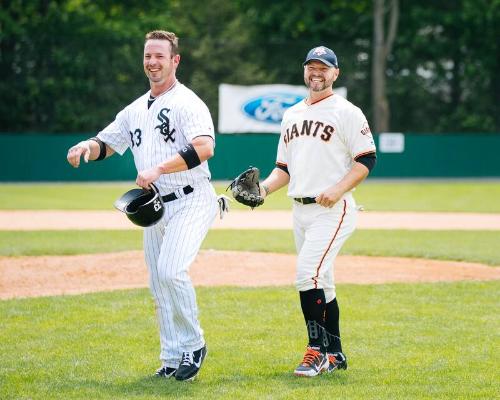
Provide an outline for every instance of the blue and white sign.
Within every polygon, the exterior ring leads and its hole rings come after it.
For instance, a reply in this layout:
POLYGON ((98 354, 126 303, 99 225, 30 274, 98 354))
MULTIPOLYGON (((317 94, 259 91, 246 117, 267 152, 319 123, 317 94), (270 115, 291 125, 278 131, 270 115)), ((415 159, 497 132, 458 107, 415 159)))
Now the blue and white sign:
POLYGON ((242 105, 242 110, 245 115, 255 120, 272 124, 280 124, 285 110, 300 101, 304 99, 304 95, 297 95, 286 93, 270 93, 250 100, 242 105))
MULTIPOLYGON (((281 121, 285 110, 308 96, 308 89, 304 86, 297 86, 280 84, 268 85, 240 86, 238 85, 221 84, 219 87, 219 116, 218 133, 244 133, 248 132, 267 133, 279 133, 281 121)), ((345 97, 345 88, 339 88, 334 90, 345 97)))

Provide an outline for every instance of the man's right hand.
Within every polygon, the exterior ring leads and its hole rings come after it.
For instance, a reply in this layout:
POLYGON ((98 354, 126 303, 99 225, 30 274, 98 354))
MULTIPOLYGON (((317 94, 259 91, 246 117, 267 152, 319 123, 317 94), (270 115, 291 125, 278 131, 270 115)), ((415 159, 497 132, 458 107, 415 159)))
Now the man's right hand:
POLYGON ((85 140, 73 146, 68 150, 67 157, 68 162, 75 168, 78 168, 80 164, 80 159, 82 155, 85 162, 88 163, 89 159, 91 153, 90 142, 89 140, 85 140))

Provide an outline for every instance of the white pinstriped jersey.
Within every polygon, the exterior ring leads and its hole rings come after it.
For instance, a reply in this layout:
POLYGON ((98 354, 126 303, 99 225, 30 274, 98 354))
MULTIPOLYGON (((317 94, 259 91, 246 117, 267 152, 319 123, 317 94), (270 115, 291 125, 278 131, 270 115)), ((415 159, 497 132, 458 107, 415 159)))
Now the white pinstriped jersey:
MULTIPOLYGON (((208 108, 196 94, 178 81, 173 88, 157 97, 148 110, 149 91, 119 112, 113 122, 100 132, 97 136, 119 154, 123 155, 127 148, 131 149, 136 167, 138 171, 151 168, 174 155, 185 145, 198 136, 210 136, 215 140, 213 123, 208 108)), ((156 183, 163 195, 187 185, 193 185, 202 179, 211 179, 207 161, 198 166, 190 170, 167 174, 162 174, 156 183)))
POLYGON ((341 180, 349 171, 352 167, 354 159, 364 154, 374 153, 376 149, 367 120, 360 109, 339 95, 335 94, 309 106, 303 100, 285 111, 281 125, 281 134, 278 147, 276 163, 287 167, 290 177, 288 188, 288 197, 315 197, 341 180))

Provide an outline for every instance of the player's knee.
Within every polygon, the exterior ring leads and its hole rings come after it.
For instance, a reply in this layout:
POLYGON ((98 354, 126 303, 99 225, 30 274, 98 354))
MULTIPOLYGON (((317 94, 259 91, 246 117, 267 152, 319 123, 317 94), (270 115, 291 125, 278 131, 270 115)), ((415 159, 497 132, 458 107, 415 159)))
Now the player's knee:
POLYGON ((175 286, 180 284, 185 280, 178 271, 165 271, 165 272, 159 275, 159 282, 161 286, 168 287, 175 287, 175 286))
POLYGON ((171 274, 162 274, 159 278, 159 282, 162 287, 167 287, 173 285, 175 282, 175 275, 171 274))

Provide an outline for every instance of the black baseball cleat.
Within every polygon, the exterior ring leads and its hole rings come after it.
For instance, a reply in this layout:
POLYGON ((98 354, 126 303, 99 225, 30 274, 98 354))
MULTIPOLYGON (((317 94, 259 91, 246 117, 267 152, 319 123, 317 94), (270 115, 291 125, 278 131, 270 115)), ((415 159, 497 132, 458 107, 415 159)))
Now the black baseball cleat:
POLYGON ((164 366, 163 366, 157 370, 155 374, 155 377, 168 378, 170 378, 174 376, 177 370, 178 369, 170 367, 164 366))
POLYGON ((182 360, 179 366, 175 375, 176 380, 183 381, 190 381, 194 379, 197 375, 206 356, 207 352, 206 346, 203 346, 202 348, 193 352, 183 352, 182 360))
POLYGON ((343 370, 347 369, 347 359, 345 355, 341 352, 336 352, 334 353, 327 353, 327 354, 329 361, 329 366, 327 370, 328 373, 334 372, 336 370, 345 369, 343 370))

